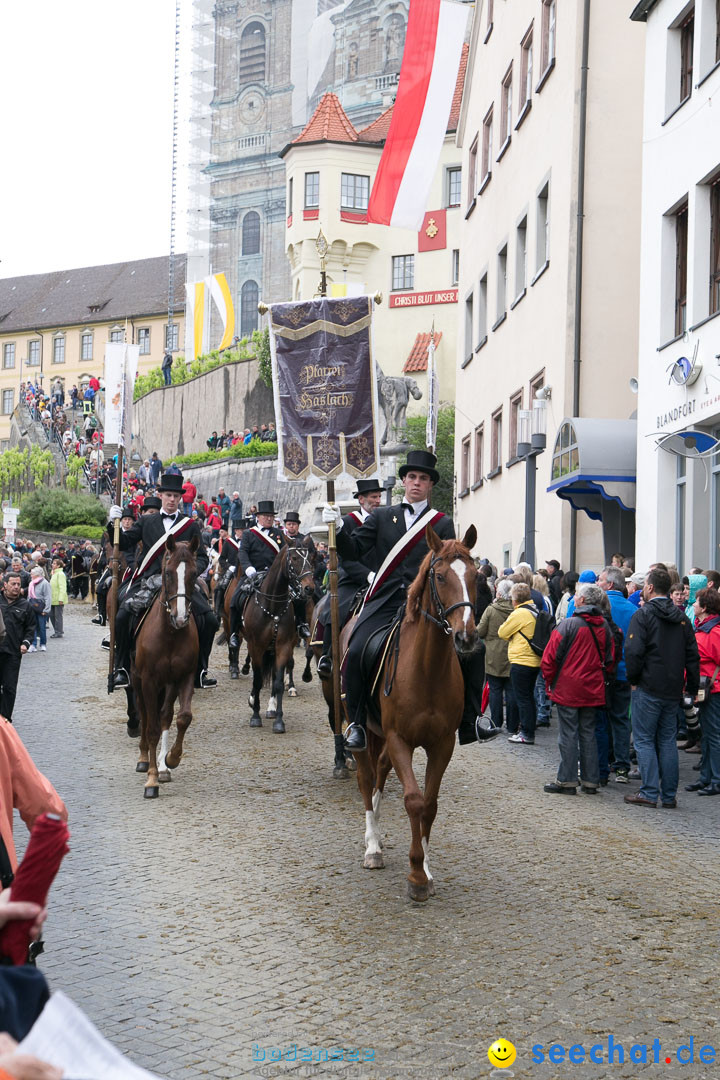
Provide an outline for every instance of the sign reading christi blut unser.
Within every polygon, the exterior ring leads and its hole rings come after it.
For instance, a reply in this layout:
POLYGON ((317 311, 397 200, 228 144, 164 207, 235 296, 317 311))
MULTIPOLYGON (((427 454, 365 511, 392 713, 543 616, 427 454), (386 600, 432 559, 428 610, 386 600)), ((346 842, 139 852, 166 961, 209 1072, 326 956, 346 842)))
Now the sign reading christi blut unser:
POLYGON ((312 301, 272 305, 269 310, 274 395, 278 435, 278 475, 280 479, 301 480, 311 473, 330 480, 344 472, 356 478, 370 477, 380 472, 379 450, 376 430, 377 392, 371 333, 371 324, 374 301, 370 296, 335 298, 319 298, 312 301))
POLYGON ((396 293, 389 295, 389 308, 422 306, 434 304, 457 303, 458 289, 450 289, 441 291, 428 292, 396 293))

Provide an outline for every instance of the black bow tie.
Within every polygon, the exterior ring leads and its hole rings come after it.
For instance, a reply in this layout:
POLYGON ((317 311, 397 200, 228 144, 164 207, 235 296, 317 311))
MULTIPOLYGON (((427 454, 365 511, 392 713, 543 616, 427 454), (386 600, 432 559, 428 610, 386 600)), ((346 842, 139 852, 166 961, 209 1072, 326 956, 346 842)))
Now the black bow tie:
POLYGON ((409 511, 413 516, 415 513, 415 509, 413 505, 406 502, 401 503, 401 508, 405 511, 409 511))
POLYGON ((169 518, 173 519, 177 517, 177 512, 172 514, 162 511, 161 512, 161 517, 165 518, 169 518))

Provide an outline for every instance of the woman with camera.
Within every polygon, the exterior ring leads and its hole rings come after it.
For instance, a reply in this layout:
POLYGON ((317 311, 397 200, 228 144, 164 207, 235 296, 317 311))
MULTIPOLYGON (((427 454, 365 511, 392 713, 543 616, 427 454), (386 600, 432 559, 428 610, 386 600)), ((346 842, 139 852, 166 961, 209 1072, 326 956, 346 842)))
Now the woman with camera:
POLYGON ((704 588, 697 593, 694 604, 696 638, 700 659, 700 684, 696 701, 699 708, 699 717, 701 729, 701 750, 700 773, 698 781, 686 786, 686 790, 694 791, 703 796, 720 795, 720 594, 716 589, 704 588))

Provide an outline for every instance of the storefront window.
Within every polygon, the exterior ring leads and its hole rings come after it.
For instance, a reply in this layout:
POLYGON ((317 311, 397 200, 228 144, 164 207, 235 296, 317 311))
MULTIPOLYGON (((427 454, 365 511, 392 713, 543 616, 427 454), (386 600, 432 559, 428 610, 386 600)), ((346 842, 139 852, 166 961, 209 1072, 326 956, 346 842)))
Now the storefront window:
POLYGON ((556 438, 553 454, 551 480, 555 481, 567 476, 579 470, 579 454, 576 433, 571 423, 565 423, 561 427, 556 438))

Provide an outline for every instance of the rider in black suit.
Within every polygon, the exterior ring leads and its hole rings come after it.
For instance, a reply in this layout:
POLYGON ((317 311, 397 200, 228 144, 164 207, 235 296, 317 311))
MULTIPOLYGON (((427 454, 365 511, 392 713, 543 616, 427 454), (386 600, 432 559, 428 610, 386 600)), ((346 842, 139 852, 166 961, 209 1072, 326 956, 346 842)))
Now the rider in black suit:
MULTIPOLYGON (((119 545, 121 550, 130 551, 140 544, 135 563, 140 567, 151 548, 177 523, 187 519, 178 508, 182 495, 183 475, 166 473, 158 487, 162 502, 162 510, 158 513, 143 515, 129 530, 120 530, 119 545)), ((130 646, 133 616, 146 608, 154 597, 157 583, 150 580, 160 574, 162 546, 158 557, 146 567, 127 592, 117 612, 115 625, 116 664, 112 685, 123 688, 129 686, 130 646)), ((191 600, 191 607, 197 623, 199 642, 199 664, 196 684, 202 688, 214 687, 218 682, 206 673, 214 636, 219 624, 212 610, 202 593, 196 587, 191 600)), ((177 538, 183 542, 190 542, 195 535, 199 544, 196 557, 198 575, 206 571, 209 561, 199 525, 193 520, 177 538)), ((114 520, 122 515, 122 508, 113 505, 110 514, 109 532, 114 532, 114 520)))
POLYGON ((241 624, 242 611, 251 589, 252 580, 258 573, 265 572, 270 568, 279 550, 286 542, 285 535, 278 529, 274 527, 275 510, 273 501, 267 500, 259 502, 257 513, 257 524, 245 529, 241 540, 238 558, 241 571, 241 585, 235 589, 231 603, 231 634, 229 645, 234 648, 239 645, 238 636, 241 624))
MULTIPOLYGON (((389 625, 397 611, 405 602, 407 588, 415 578, 429 549, 423 533, 365 606, 351 635, 345 672, 346 706, 351 723, 346 732, 346 748, 356 751, 366 749, 366 680, 360 663, 365 643, 374 631, 389 625)), ((434 455, 426 451, 410 451, 398 473, 406 492, 403 504, 379 508, 349 536, 341 525, 337 535, 337 548, 341 557, 361 559, 373 550, 379 566, 415 522, 432 513, 429 502, 432 486, 439 478, 434 455)), ((475 721, 481 711, 481 701, 484 682, 484 649, 461 661, 465 683, 465 706, 458 737, 462 744, 493 736, 498 730, 486 733, 475 721)), ((442 541, 456 537, 452 520, 443 515, 432 526, 442 541)), ((341 521, 337 508, 325 507, 322 519, 341 521)))

